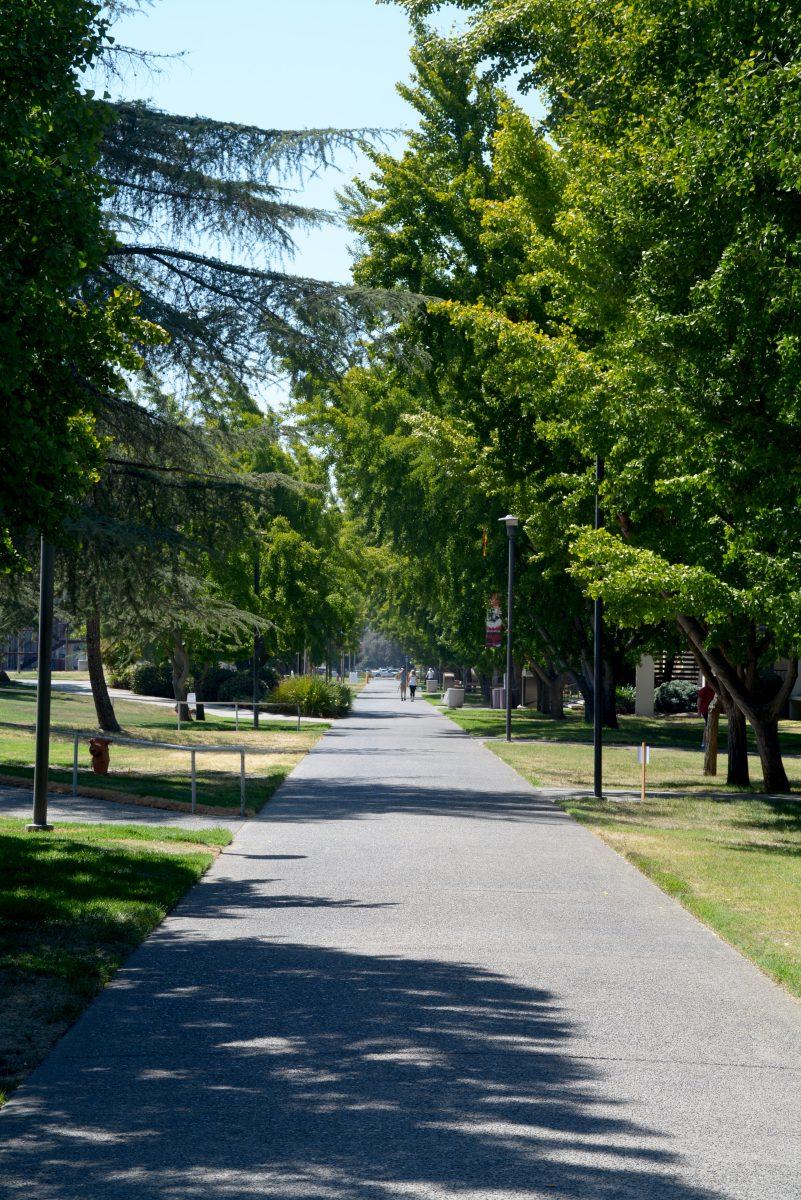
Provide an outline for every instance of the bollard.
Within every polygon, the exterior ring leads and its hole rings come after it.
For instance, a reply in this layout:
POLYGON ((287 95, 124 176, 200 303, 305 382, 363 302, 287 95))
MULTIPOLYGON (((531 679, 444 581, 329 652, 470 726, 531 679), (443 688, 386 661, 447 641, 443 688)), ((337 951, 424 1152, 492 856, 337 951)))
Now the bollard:
POLYGON ((245 812, 245 752, 240 750, 240 816, 244 818, 245 812))
POLYGON ((73 756, 72 779, 72 797, 77 799, 78 769, 79 737, 79 733, 74 733, 73 738, 73 756))
POLYGON ((191 752, 191 811, 194 815, 196 808, 196 752, 193 748, 191 752))

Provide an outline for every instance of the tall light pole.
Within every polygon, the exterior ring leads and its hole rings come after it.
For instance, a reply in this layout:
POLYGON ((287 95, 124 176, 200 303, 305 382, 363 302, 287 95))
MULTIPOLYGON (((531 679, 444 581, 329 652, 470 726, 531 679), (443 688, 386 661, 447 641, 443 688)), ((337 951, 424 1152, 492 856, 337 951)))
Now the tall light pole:
POLYGON ((51 664, 53 637, 54 584, 54 546, 42 537, 40 557, 40 588, 38 646, 38 674, 36 704, 35 758, 33 790, 33 809, 32 822, 26 827, 30 831, 47 831, 53 828, 48 823, 48 798, 47 791, 48 779, 51 699, 51 664))
MULTIPOLYGON (((253 645, 252 681, 253 725, 254 730, 259 730, 259 706, 261 689, 259 675, 260 645, 260 636, 258 629, 254 632, 253 645)), ((257 603, 260 596, 260 549, 257 543, 253 565, 253 588, 257 603)))
MULTIPOLYGON (((603 602, 600 596, 595 600, 594 609, 594 680, 593 684, 594 698, 593 720, 594 770, 594 796, 599 799, 603 797, 602 776, 603 689, 603 602)), ((596 530, 601 529, 600 488, 604 474, 604 462, 600 457, 596 457, 595 468, 595 507, 594 526, 596 530)))
POLYGON ((511 709, 512 687, 512 647, 515 543, 517 529, 519 522, 516 516, 508 514, 499 520, 506 525, 508 544, 508 582, 506 636, 506 676, 505 697, 506 719, 506 741, 511 742, 511 709))

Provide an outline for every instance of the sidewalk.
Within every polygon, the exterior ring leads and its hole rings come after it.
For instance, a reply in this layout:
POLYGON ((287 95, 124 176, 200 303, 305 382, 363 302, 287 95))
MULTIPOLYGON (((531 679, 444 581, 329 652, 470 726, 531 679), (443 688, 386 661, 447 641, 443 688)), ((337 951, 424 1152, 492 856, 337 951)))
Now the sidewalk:
POLYGON ((487 750, 424 702, 400 704, 392 684, 374 683, 360 695, 354 714, 325 735, 258 818, 246 824, 227 851, 0 1114, 0 1198, 119 1200, 397 1200, 786 1200, 797 1192, 801 1160, 801 1007, 487 750))

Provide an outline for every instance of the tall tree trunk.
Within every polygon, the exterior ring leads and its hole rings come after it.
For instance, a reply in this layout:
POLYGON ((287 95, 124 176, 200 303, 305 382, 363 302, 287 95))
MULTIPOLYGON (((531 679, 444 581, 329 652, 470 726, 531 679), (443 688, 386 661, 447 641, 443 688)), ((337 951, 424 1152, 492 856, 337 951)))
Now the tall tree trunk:
POLYGON ((549 715, 550 711, 550 687, 543 676, 537 671, 537 711, 544 715, 549 715))
POLYGON ((480 675, 480 682, 482 697, 486 706, 491 705, 492 693, 492 680, 490 675, 483 671, 480 675))
POLYGON ((179 631, 174 631, 171 659, 172 669, 172 681, 175 699, 180 712, 180 719, 187 722, 191 720, 191 713, 186 702, 187 692, 186 686, 189 673, 189 659, 179 631))
POLYGON ((101 730, 111 733, 120 733, 121 729, 116 717, 105 678, 100 641, 100 619, 98 611, 87 617, 86 628, 87 662, 92 693, 99 726, 101 730))
POLYGON ((710 704, 707 715, 705 739, 703 776, 717 776, 718 742, 720 707, 719 697, 715 695, 710 704))
POLYGON ((750 776, 747 749, 747 733, 745 716, 732 700, 727 706, 728 730, 728 748, 727 785, 743 788, 750 788, 750 776))
POLYGON ((548 682, 548 703, 550 716, 556 720, 566 720, 563 704, 564 677, 560 674, 548 682))
POLYGON ((790 792, 790 784, 783 764, 778 735, 778 719, 773 715, 758 721, 751 721, 754 732, 763 773, 764 789, 767 794, 790 792))

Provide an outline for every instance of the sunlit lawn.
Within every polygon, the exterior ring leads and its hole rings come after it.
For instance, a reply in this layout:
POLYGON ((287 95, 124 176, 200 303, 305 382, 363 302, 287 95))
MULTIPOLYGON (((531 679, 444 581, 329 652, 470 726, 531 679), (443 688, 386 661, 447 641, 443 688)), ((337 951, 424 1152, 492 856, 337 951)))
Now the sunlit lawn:
POLYGON ((591 828, 666 891, 795 994, 801 997, 801 801, 774 801, 743 796, 708 799, 681 795, 648 799, 645 804, 597 801, 586 797, 566 797, 559 803, 582 823, 591 828))
POLYGON ((0 1099, 37 1064, 95 994, 105 985, 125 957, 160 921, 212 862, 215 853, 232 839, 227 830, 212 829, 201 832, 140 826, 63 824, 46 834, 27 834, 24 822, 0 817, 0 1099))
MULTIPOLYGON (((700 749, 703 723, 700 717, 682 714, 649 718, 621 715, 619 730, 604 730, 604 742, 608 745, 636 745, 645 740, 650 746, 700 749)), ((551 741, 591 744, 593 736, 592 728, 576 711, 567 711, 565 721, 556 721, 531 709, 514 710, 512 716, 513 738, 533 738, 551 741)), ((504 736, 505 716, 503 711, 481 707, 476 704, 462 709, 441 709, 453 720, 469 733, 488 738, 504 736)), ((780 736, 784 751, 801 755, 801 721, 781 721, 780 736)), ((726 719, 721 717, 719 737, 721 750, 725 751, 726 719)), ((749 743, 753 746, 753 734, 749 727, 749 743)))
MULTIPOLYGON (((120 701, 114 707, 124 736, 187 746, 231 746, 231 753, 201 753, 197 755, 197 802, 202 805, 239 808, 240 797, 238 746, 246 747, 247 808, 254 811, 261 807, 281 782, 328 726, 304 723, 299 732, 293 724, 262 718, 258 732, 243 722, 237 732, 230 721, 212 720, 184 725, 178 733, 172 708, 120 701)), ((107 777, 92 773, 87 738, 98 730, 91 696, 54 691, 52 701, 51 779, 54 783, 69 784, 72 775, 73 731, 80 731, 79 786, 182 802, 190 800, 191 759, 187 751, 111 745, 111 769, 107 777)), ((36 697, 35 690, 22 684, 0 689, 0 774, 10 778, 32 779, 36 697)))
MULTIPOLYGON (((550 743, 543 741, 518 742, 490 741, 487 745, 535 786, 591 788, 593 784, 593 749, 591 745, 550 743)), ((656 747, 652 750, 647 771, 647 788, 652 789, 675 788, 684 791, 704 792, 726 790, 726 758, 724 741, 718 761, 718 775, 712 778, 703 776, 703 755, 700 747, 693 751, 656 747)), ((641 768, 637 760, 637 748, 634 743, 628 746, 606 745, 603 754, 603 780, 605 789, 630 788, 640 790, 641 768)), ((801 759, 787 758, 785 762, 792 787, 801 787, 801 759)), ((762 776, 758 758, 752 754, 749 758, 752 787, 759 792, 762 776)))

